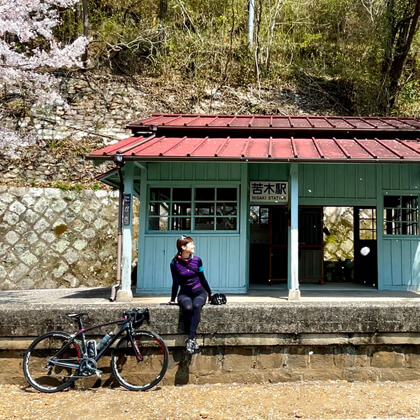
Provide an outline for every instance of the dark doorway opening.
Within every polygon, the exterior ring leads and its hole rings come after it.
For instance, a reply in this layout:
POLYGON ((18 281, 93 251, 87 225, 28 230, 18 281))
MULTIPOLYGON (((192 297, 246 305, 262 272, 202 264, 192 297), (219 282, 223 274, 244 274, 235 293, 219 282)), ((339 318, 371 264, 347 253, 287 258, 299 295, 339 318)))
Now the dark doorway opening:
MULTIPOLYGON (((333 284, 340 283, 369 285, 376 287, 377 279, 376 209, 372 207, 342 207, 300 206, 299 211, 299 280, 301 284, 333 284)), ((256 285, 287 284, 288 266, 288 236, 289 216, 287 206, 250 206, 250 251, 249 274, 251 288, 256 285)))

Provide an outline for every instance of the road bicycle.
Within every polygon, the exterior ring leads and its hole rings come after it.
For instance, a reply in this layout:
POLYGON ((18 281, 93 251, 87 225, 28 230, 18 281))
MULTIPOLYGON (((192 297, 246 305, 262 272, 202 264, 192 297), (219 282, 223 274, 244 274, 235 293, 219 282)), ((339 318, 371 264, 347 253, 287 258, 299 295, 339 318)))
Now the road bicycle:
POLYGON ((111 346, 111 371, 119 383, 128 390, 137 391, 144 391, 153 387, 162 380, 167 370, 169 356, 167 347, 161 337, 151 331, 135 329, 150 319, 149 309, 141 310, 133 309, 124 313, 122 319, 97 325, 87 328, 83 328, 83 318, 88 315, 84 313, 78 313, 66 314, 78 324, 78 331, 72 334, 62 331, 55 331, 44 334, 35 339, 26 351, 23 357, 23 370, 26 379, 31 386, 41 392, 51 393, 63 390, 73 385, 75 380, 95 376, 101 377, 102 372, 98 368, 98 361, 111 346), (93 340, 87 341, 84 333, 113 324, 121 325, 119 330, 116 334, 110 333, 105 335, 98 344, 93 340))

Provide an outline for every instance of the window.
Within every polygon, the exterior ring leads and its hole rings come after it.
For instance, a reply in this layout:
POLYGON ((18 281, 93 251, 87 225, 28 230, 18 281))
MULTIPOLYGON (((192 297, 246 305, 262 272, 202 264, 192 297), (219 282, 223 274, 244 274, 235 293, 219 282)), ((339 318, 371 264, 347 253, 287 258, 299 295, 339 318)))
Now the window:
POLYGON ((250 220, 249 220, 251 225, 268 225, 269 223, 269 209, 270 208, 257 205, 251 205, 250 208, 250 220))
POLYGON ((224 188, 220 187, 216 188, 177 188, 150 188, 149 201, 148 230, 171 231, 236 231, 238 228, 237 220, 238 198, 238 188, 224 188))
POLYGON ((355 210, 359 212, 359 238, 362 240, 376 240, 376 209, 372 208, 360 208, 355 210))
POLYGON ((419 231, 418 223, 419 219, 418 196, 409 196, 393 195, 393 196, 384 196, 384 233, 387 235, 418 235, 419 231))

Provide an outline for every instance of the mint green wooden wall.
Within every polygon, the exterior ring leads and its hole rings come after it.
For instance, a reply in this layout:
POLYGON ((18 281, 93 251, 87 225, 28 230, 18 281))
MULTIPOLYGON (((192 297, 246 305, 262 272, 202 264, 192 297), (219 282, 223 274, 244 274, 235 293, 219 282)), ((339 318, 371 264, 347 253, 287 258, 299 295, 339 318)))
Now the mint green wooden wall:
MULTIPOLYGON (((192 234, 196 245, 197 255, 202 258, 206 276, 212 289, 216 291, 243 293, 247 290, 248 267, 246 262, 248 254, 246 243, 248 226, 246 217, 240 214, 238 222, 241 234, 237 233, 198 232, 192 234)), ((170 162, 166 163, 151 163, 144 165, 145 169, 138 168, 137 177, 141 182, 140 202, 146 204, 148 187, 157 186, 239 186, 247 180, 247 167, 238 163, 207 163, 170 162)), ((146 293, 170 293, 172 282, 169 266, 171 260, 176 252, 176 241, 183 232, 146 232, 146 211, 141 211, 139 227, 139 265, 137 288, 137 292, 146 293)), ((243 202, 245 196, 241 195, 240 208, 245 209, 247 204, 243 202)))
MULTIPOLYGON (((383 222, 383 194, 418 193, 420 189, 420 165, 386 164, 342 164, 300 163, 299 168, 299 205, 348 206, 376 206, 378 210, 378 288, 383 289, 405 290, 409 289, 418 290, 420 286, 420 248, 419 237, 384 237, 382 230, 383 222)), ((248 213, 249 209, 248 188, 250 180, 288 180, 290 167, 289 163, 246 163, 166 162, 142 164, 143 168, 136 167, 135 179, 140 183, 140 203, 147 203, 148 186, 203 185, 201 186, 241 185, 241 192, 239 222, 239 233, 230 234, 208 233, 197 233, 193 234, 197 247, 197 253, 203 260, 207 277, 214 290, 229 292, 246 292, 248 285, 248 242, 249 238, 248 213)), ((169 263, 176 251, 175 243, 180 234, 176 232, 146 233, 146 211, 141 211, 139 233, 139 266, 137 291, 144 293, 169 293, 172 282, 169 269, 169 263)))
POLYGON ((413 164, 411 165, 396 165, 386 164, 380 166, 380 171, 377 206, 378 212, 378 266, 379 288, 385 290, 420 290, 420 236, 391 236, 383 234, 383 197, 385 194, 396 195, 402 194, 407 195, 413 194, 420 195, 420 165, 413 164))

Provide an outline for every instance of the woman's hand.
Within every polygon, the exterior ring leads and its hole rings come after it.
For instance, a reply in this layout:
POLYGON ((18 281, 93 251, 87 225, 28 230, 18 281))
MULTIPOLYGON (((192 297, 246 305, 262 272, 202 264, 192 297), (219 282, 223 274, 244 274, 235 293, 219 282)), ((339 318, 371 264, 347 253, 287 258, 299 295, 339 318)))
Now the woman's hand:
POLYGON ((214 295, 215 294, 211 293, 208 299, 208 302, 211 302, 211 300, 214 295))
POLYGON ((174 301, 170 301, 166 304, 169 305, 176 305, 176 302, 174 301))

